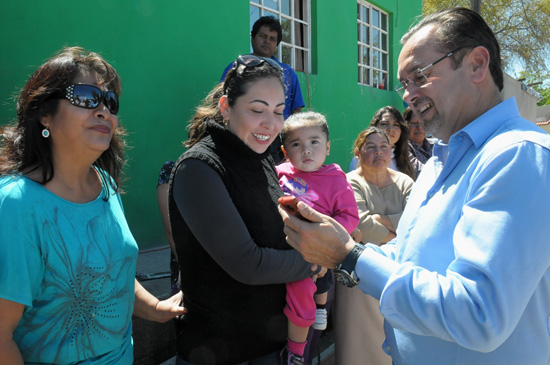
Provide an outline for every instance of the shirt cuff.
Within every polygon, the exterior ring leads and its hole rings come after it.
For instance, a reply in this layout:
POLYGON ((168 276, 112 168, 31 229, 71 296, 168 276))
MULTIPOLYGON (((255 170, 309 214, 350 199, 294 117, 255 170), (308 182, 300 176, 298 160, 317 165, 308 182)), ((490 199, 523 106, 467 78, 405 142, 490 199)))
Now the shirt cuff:
POLYGON ((363 292, 370 295, 379 300, 384 289, 390 277, 398 268, 399 264, 389 258, 382 255, 367 245, 367 247, 359 258, 356 265, 355 270, 357 275, 360 280, 358 286, 363 292))

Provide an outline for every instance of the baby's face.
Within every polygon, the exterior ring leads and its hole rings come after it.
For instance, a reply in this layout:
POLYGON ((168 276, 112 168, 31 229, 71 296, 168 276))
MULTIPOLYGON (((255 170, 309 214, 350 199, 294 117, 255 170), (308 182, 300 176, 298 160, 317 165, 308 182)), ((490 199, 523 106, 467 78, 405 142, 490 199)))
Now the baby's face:
POLYGON ((286 158, 290 161, 295 168, 302 171, 309 172, 317 170, 321 168, 330 150, 330 144, 325 133, 319 127, 313 126, 301 127, 296 128, 290 132, 284 142, 284 149, 286 158))

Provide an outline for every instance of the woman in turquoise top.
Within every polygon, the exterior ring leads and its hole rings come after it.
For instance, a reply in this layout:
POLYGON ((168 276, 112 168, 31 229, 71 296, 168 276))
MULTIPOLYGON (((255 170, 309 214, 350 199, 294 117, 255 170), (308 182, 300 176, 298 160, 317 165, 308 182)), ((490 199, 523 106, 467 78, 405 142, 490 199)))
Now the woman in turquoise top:
POLYGON ((3 131, 0 149, 0 357, 5 363, 106 363, 131 364, 133 360, 131 333, 131 314, 155 321, 164 322, 182 313, 180 294, 161 302, 146 291, 135 279, 135 265, 138 248, 125 219, 118 189, 123 162, 123 131, 118 122, 118 98, 121 88, 120 80, 115 70, 97 54, 74 47, 63 50, 39 68, 26 83, 17 102, 17 122, 3 131))

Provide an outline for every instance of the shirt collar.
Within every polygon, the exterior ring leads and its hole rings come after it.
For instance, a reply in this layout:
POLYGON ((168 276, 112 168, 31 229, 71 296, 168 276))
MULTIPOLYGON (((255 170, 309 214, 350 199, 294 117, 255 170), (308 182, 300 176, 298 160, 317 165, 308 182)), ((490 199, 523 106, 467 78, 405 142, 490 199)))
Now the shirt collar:
POLYGON ((515 118, 520 117, 519 109, 518 109, 515 97, 511 97, 492 108, 479 117, 474 120, 452 136, 450 140, 451 141, 458 136, 465 134, 468 135, 475 147, 478 148, 504 123, 508 120, 515 118))

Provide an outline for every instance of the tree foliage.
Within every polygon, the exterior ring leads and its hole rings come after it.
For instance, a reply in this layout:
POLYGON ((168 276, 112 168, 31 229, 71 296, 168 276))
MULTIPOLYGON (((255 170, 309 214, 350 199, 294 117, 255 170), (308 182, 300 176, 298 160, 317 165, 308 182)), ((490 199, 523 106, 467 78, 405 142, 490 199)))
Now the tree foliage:
MULTIPOLYGON (((538 81, 546 81, 550 75, 550 0, 486 0, 481 2, 481 14, 492 29, 500 43, 503 65, 506 72, 517 77, 516 67, 520 66, 531 75, 538 75, 538 81)), ((444 8, 461 6, 471 9, 471 0, 423 0, 423 14, 426 15, 444 8)), ((544 84, 549 85, 547 80, 544 84)))

